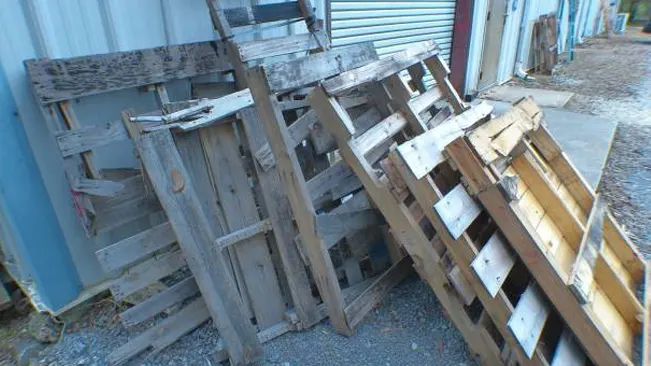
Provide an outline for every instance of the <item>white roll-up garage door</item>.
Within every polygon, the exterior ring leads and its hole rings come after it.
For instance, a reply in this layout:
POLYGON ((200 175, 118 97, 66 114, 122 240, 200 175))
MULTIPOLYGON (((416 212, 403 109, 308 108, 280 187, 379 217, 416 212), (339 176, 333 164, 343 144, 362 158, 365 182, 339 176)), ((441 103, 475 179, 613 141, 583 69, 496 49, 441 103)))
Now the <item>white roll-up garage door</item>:
MULTIPOLYGON (((331 34, 333 47, 348 45, 356 43, 372 41, 381 57, 401 50, 416 42, 433 39, 438 43, 442 50, 443 58, 449 61, 452 39, 456 1, 452 0, 383 1, 363 0, 331 0, 331 34)), ((427 77, 426 82, 432 82, 427 77)))

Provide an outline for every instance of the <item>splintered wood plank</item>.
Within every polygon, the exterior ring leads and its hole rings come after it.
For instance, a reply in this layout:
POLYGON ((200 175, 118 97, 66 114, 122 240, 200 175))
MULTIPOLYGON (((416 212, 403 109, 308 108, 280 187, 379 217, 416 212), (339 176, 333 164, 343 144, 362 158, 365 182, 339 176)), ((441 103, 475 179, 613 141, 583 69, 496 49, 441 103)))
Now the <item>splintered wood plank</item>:
POLYGON ((395 113, 380 122, 355 139, 355 143, 362 154, 365 155, 374 148, 390 139, 407 125, 407 121, 402 113, 395 113))
POLYGON ((271 92, 278 92, 303 87, 317 82, 333 76, 345 71, 368 64, 377 59, 377 54, 371 42, 337 48, 337 49, 311 55, 305 57, 261 67, 262 72, 271 92))
MULTIPOLYGON (((259 214, 240 154, 232 124, 207 127, 199 131, 206 158, 221 205, 224 210, 227 223, 231 232, 244 228, 260 221, 259 214)), ((275 324, 282 320, 285 308, 279 285, 265 238, 261 236, 254 236, 233 246, 237 261, 242 271, 244 283, 240 284, 248 294, 251 301, 258 325, 264 327, 275 324)))
POLYGON ((109 365, 120 365, 124 364, 132 358, 151 347, 157 345, 153 351, 160 351, 163 347, 161 340, 165 340, 165 345, 169 345, 185 334, 196 328, 209 319, 210 315, 203 300, 197 299, 178 312, 174 314, 130 340, 129 342, 110 353, 107 358, 109 365))
POLYGON ((110 287, 113 297, 119 301, 124 299, 128 296, 146 287, 155 281, 169 275, 185 266, 186 262, 182 252, 179 249, 150 259, 128 269, 118 278, 113 281, 110 287))
POLYGON ((222 9, 229 26, 233 28, 252 25, 304 17, 296 1, 285 2, 270 4, 263 4, 251 6, 222 9))
POLYGON ((105 272, 111 272, 119 269, 159 250, 162 249, 176 241, 176 237, 169 222, 166 222, 115 243, 97 251, 96 255, 105 272))
POLYGON ((412 46, 402 51, 382 59, 356 69, 341 73, 337 76, 323 82, 324 89, 328 95, 335 95, 360 85, 367 83, 384 79, 419 62, 441 51, 437 43, 433 41, 424 41, 412 46))
POLYGON ((582 239, 570 279, 568 284, 580 303, 585 304, 589 301, 589 297, 593 287, 594 281, 594 268, 600 253, 603 240, 603 223, 606 205, 603 199, 598 195, 595 200, 595 204, 588 220, 588 224, 584 235, 582 239))
POLYGON ((454 239, 459 238, 462 234, 481 212, 481 208, 467 192, 461 183, 455 187, 437 203, 434 206, 434 210, 438 213, 449 232, 454 239))
POLYGON ((189 277, 175 284, 164 291, 154 295, 148 298, 142 302, 126 310, 119 315, 122 322, 127 327, 135 325, 152 317, 189 297, 199 294, 199 289, 193 277, 189 277))
POLYGON ((239 42, 237 46, 242 62, 263 58, 284 55, 301 52, 307 52, 311 50, 316 49, 328 44, 327 34, 323 31, 319 31, 315 33, 307 33, 289 36, 285 36, 274 38, 268 38, 261 40, 239 42))
POLYGON ((202 208, 200 201, 188 179, 188 175, 169 131, 159 131, 142 136, 137 142, 136 146, 154 188, 167 214, 191 270, 194 275, 214 321, 226 343, 231 358, 236 363, 253 362, 262 356, 262 349, 256 335, 255 330, 249 320, 244 314, 240 297, 222 255, 211 248, 217 238, 202 208))
POLYGON ((490 237, 488 241, 471 264, 471 266, 484 285, 491 296, 495 297, 506 280, 510 271, 516 262, 516 256, 504 241, 500 234, 497 232, 490 237))
POLYGON ((220 41, 212 41, 166 46, 130 51, 62 59, 39 59, 27 60, 25 63, 32 87, 40 103, 45 104, 113 91, 165 82, 171 80, 187 78, 205 74, 227 71, 231 69, 224 43, 220 41))
POLYGON ((553 356, 552 359, 551 366, 564 366, 568 365, 577 366, 583 366, 586 362, 586 356, 572 334, 568 329, 565 329, 562 334, 553 356))
POLYGON ((419 179, 429 173, 432 169, 445 160, 442 153, 446 146, 457 138, 464 135, 463 129, 465 125, 471 125, 489 116, 493 107, 488 108, 478 107, 469 110, 452 118, 399 146, 397 150, 403 158, 415 176, 419 179))
POLYGON ((128 140, 129 137, 121 121, 113 121, 102 125, 86 126, 61 132, 56 135, 57 142, 64 157, 84 152, 119 141, 128 140))
POLYGON ((346 306, 345 311, 349 322, 353 328, 362 320, 364 316, 380 302, 388 292, 405 278, 413 272, 413 263, 410 257, 406 257, 394 264, 370 284, 366 290, 346 306))
POLYGON ((535 284, 530 284, 525 291, 518 302, 514 311, 509 321, 508 326, 526 354, 531 358, 536 347, 541 334, 550 311, 549 305, 539 289, 535 284))

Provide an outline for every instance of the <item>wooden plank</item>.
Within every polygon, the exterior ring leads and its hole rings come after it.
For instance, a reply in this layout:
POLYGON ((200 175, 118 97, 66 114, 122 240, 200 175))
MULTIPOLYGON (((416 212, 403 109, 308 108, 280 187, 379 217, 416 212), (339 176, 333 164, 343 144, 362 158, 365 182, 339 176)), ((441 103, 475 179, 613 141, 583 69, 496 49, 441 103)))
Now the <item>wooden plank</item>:
MULTIPOLYGON (((317 154, 322 154, 327 153, 336 149, 336 143, 332 136, 319 121, 318 123, 315 123, 309 134, 309 138, 313 145, 317 154)), ((383 119, 379 109, 375 107, 372 107, 353 120, 353 125, 355 128, 355 134, 356 138, 364 133, 373 126, 383 119)), ((340 99, 340 104, 343 104, 340 99)))
POLYGON ((327 35, 323 30, 315 33, 306 33, 295 35, 285 36, 273 38, 267 38, 263 40, 259 40, 238 42, 237 47, 241 61, 245 62, 262 58, 278 56, 302 52, 307 52, 314 49, 318 49, 323 45, 329 44, 327 35))
POLYGON ((516 259, 515 255, 507 245, 499 233, 495 233, 489 239, 485 245, 471 264, 471 266, 491 296, 495 297, 506 280, 509 273, 515 263, 516 259))
POLYGON ((176 241, 176 237, 169 222, 164 223, 117 242, 97 251, 96 255, 102 267, 105 272, 112 272, 137 261, 155 252, 168 246, 176 241))
MULTIPOLYGON (((203 147, 220 203, 225 213, 225 218, 231 232, 238 230, 259 222, 260 218, 253 194, 250 187, 246 171, 241 158, 239 148, 232 125, 219 125, 204 128, 199 131, 203 147)), ((244 287, 250 299, 257 323, 263 328, 277 323, 281 320, 285 310, 285 306, 267 244, 266 238, 258 236, 253 236, 233 247, 239 265, 242 271, 244 282, 238 284, 244 287)))
POLYGON ((327 247, 330 248, 340 240, 349 235, 357 231, 382 224, 383 220, 380 214, 372 209, 359 211, 340 213, 327 213, 316 215, 316 227, 319 236, 323 237, 327 247))
POLYGON ((460 114, 469 107, 462 101, 462 100, 452 85, 449 79, 450 70, 447 65, 442 59, 440 54, 438 54, 423 61, 435 80, 437 84, 454 110, 455 114, 460 114))
POLYGON ((380 81, 425 59, 441 51, 435 41, 425 41, 414 45, 402 51, 377 61, 350 71, 343 71, 337 76, 322 83, 324 89, 328 95, 337 95, 357 86, 375 81, 380 81))
POLYGON ((585 353, 583 351, 577 343, 571 332, 567 329, 565 329, 562 334, 553 356, 552 359, 551 366, 560 366, 571 365, 580 366, 585 365, 586 359, 585 353))
POLYGON ((227 121, 219 121, 226 117, 232 115, 244 109, 253 105, 253 101, 249 89, 246 89, 230 94, 220 98, 210 100, 204 103, 204 104, 209 111, 200 115, 194 120, 186 122, 181 121, 171 123, 147 126, 143 129, 149 132, 164 129, 172 129, 176 128, 187 132, 209 126, 216 123, 224 123, 227 121))
POLYGON ((413 263, 410 257, 406 257, 394 264, 381 275, 361 294, 346 306, 345 311, 349 322, 354 327, 362 320, 364 316, 380 302, 388 292, 405 278, 413 272, 413 263))
POLYGON ((406 143, 401 144, 397 149, 404 160, 418 179, 423 177, 444 160, 442 152, 448 144, 458 137, 463 135, 464 126, 472 125, 488 117, 492 111, 492 107, 486 104, 480 104, 478 107, 470 109, 452 118, 416 137, 406 143))
POLYGON ((448 278, 463 301, 464 305, 470 306, 476 297, 476 294, 472 287, 463 275, 459 266, 455 265, 448 273, 448 278))
POLYGON ((193 277, 189 277, 173 285, 164 291, 154 295, 148 298, 142 302, 130 308, 119 314, 122 323, 127 327, 136 325, 152 317, 178 303, 186 299, 199 293, 199 289, 193 277))
POLYGON ((259 234, 263 234, 273 229, 271 222, 268 218, 259 222, 230 233, 217 239, 215 243, 218 249, 222 250, 225 248, 250 238, 259 234))
POLYGON ((186 184, 188 176, 169 131, 159 131, 142 136, 136 145, 155 190, 166 212, 185 255, 189 266, 198 284, 212 317, 227 345, 231 359, 236 363, 252 362, 262 356, 262 350, 250 321, 244 315, 239 295, 221 254, 210 248, 217 238, 202 209, 201 204, 191 184, 186 184))
MULTIPOLYGON (((273 226, 273 232, 279 257, 281 261, 296 314, 304 327, 309 327, 321 320, 317 310, 305 267, 293 239, 296 234, 291 206, 281 182, 278 170, 274 167, 266 170, 255 164, 256 172, 262 195, 268 214, 273 226)), ((267 138, 257 113, 252 107, 241 112, 241 116, 245 131, 246 138, 250 149, 255 150, 260 148, 267 144, 267 138)))
POLYGON ((584 233, 568 283, 568 285, 582 305, 589 302, 590 298, 590 294, 594 285, 594 268, 600 253, 603 241, 603 228, 606 205, 605 201, 597 194, 593 209, 589 217, 585 233, 584 233))
POLYGON ((645 275, 645 271, 647 267, 646 262, 644 258, 635 245, 630 240, 616 221, 612 215, 608 212, 604 221, 604 238, 609 245, 610 249, 615 253, 617 257, 627 268, 637 283, 644 281, 645 275))
POLYGON ((128 296, 146 287, 155 281, 169 275, 185 266, 186 261, 181 251, 178 250, 166 253, 158 257, 155 257, 129 268, 118 278, 111 282, 110 289, 114 299, 118 301, 122 300, 128 296))
POLYGON ((212 41, 166 46, 130 51, 62 59, 35 59, 24 61, 34 91, 39 102, 43 104, 158 83, 212 73, 227 71, 231 69, 225 50, 225 44, 220 41, 212 41))
POLYGON ((443 95, 441 91, 438 87, 434 87, 421 94, 409 101, 409 103, 414 110, 418 113, 422 113, 427 110, 438 101, 443 99, 443 95))
MULTIPOLYGON (((323 239, 316 235, 315 219, 316 213, 291 140, 287 131, 285 120, 279 107, 271 84, 284 89, 305 86, 305 79, 299 74, 289 77, 290 83, 280 82, 269 82, 268 76, 276 72, 264 69, 249 69, 248 80, 260 118, 264 127, 272 150, 276 158, 276 165, 284 186, 296 220, 315 281, 321 295, 327 307, 331 322, 337 331, 343 334, 351 334, 352 330, 347 321, 344 312, 344 300, 341 292, 333 265, 323 239), (300 78, 301 82, 295 82, 300 78)), ((374 50, 367 49, 361 59, 365 61, 375 54, 374 50)), ((334 57, 338 51, 319 54, 334 57)), ((337 68, 332 67, 331 72, 336 72, 337 68)), ((343 65, 350 64, 351 58, 343 65)), ((347 52, 354 52, 349 47, 347 52)), ((313 66, 311 62, 304 65, 313 66)), ((277 80, 285 79, 286 75, 277 80)))
MULTIPOLYGON (((109 365, 122 365, 156 343, 160 343, 159 339, 164 338, 170 345, 174 341, 197 327, 210 318, 210 315, 203 300, 197 299, 186 307, 135 337, 127 343, 110 353, 107 359, 109 365)), ((157 347, 161 350, 161 344, 157 347)))
POLYGON ((459 184, 434 205, 434 210, 438 213, 449 232, 454 239, 459 238, 464 231, 468 228, 481 212, 481 208, 467 192, 461 183, 459 184))
POLYGON ((121 121, 114 121, 101 125, 85 126, 80 128, 59 132, 56 136, 60 151, 64 157, 92 150, 96 148, 110 144, 117 141, 128 140, 129 136, 123 126, 121 121))
POLYGON ((265 4, 243 7, 223 9, 224 14, 229 25, 232 28, 277 21, 298 18, 302 18, 303 15, 296 1, 283 2, 272 4, 265 4))
POLYGON ((76 177, 71 188, 75 191, 84 193, 89 195, 103 197, 111 197, 116 196, 126 188, 124 183, 100 179, 89 179, 80 177, 76 177))
POLYGON ((549 305, 541 292, 535 284, 530 284, 520 298, 508 324, 509 329, 511 330, 526 354, 531 357, 536 347, 541 334, 550 311, 549 305))
POLYGON ((391 139, 396 134, 402 130, 407 124, 407 120, 402 113, 395 113, 377 124, 355 139, 355 143, 360 152, 365 155, 373 149, 383 143, 391 139))
POLYGON ((264 74, 263 82, 269 86, 271 92, 278 92, 307 86, 338 74, 339 73, 365 65, 377 59, 377 54, 372 43, 363 43, 344 47, 288 61, 260 67, 260 72, 264 74))
MULTIPOLYGON (((359 182, 350 168, 344 161, 339 161, 312 178, 305 184, 312 201, 318 201, 321 197, 325 196, 329 199, 336 199, 341 197, 335 197, 331 195, 332 189, 346 180, 351 180, 359 182)), ((355 185, 361 188, 361 182, 355 185)))

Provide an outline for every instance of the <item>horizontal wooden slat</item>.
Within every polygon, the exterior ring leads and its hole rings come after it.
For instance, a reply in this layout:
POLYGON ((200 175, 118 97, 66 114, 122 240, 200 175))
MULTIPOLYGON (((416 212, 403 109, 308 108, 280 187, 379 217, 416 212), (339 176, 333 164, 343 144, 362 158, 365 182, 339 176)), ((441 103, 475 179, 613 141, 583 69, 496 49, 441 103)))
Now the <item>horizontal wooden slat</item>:
POLYGON ((440 89, 436 86, 422 94, 412 99, 409 103, 416 113, 421 113, 425 111, 438 101, 444 98, 444 97, 440 89))
POLYGON ((473 261, 472 260, 471 266, 491 296, 495 297, 506 280, 509 273, 515 263, 516 259, 515 255, 499 233, 495 233, 490 237, 488 241, 473 261))
POLYGON ((543 296, 541 292, 535 284, 530 284, 525 291, 518 302, 514 311, 508 323, 508 327, 516 338, 526 355, 531 358, 536 348, 539 339, 550 311, 547 301, 543 296))
POLYGON ((361 187, 361 183, 357 177, 352 171, 349 166, 342 161, 339 161, 310 179, 307 183, 307 188, 311 198, 314 202, 318 202, 324 199, 328 199, 332 200, 343 197, 347 194, 347 189, 353 190, 361 187), (348 187, 344 190, 339 188, 343 186, 348 187), (334 194, 333 191, 338 191, 340 194, 334 194))
POLYGON ((198 118, 187 122, 178 122, 144 127, 144 130, 148 132, 163 129, 179 129, 186 132, 191 131, 214 124, 221 119, 234 114, 245 108, 253 106, 253 99, 248 88, 219 98, 210 100, 205 104, 210 110, 206 113, 201 114, 198 118))
POLYGON ((162 249, 176 241, 176 237, 168 221, 157 226, 115 243, 97 251, 96 255, 105 272, 111 272, 117 270, 137 261, 153 253, 158 250, 162 249))
POLYGON ((164 291, 154 295, 119 314, 123 324, 128 327, 138 324, 154 316, 176 304, 194 295, 199 293, 199 289, 193 277, 189 277, 175 284, 164 291))
POLYGON ((225 45, 220 41, 211 41, 159 47, 155 48, 61 59, 33 59, 25 62, 32 86, 39 102, 44 104, 114 91, 159 83, 206 74, 227 71, 231 69, 225 45))
POLYGON ((126 270, 122 276, 114 280, 110 287, 111 292, 114 298, 119 301, 147 286, 155 281, 171 274, 175 271, 183 267, 186 263, 183 253, 179 250, 164 254, 158 257, 152 258, 126 270))
POLYGON ((87 151, 119 141, 128 140, 129 137, 121 121, 114 121, 101 125, 88 126, 77 129, 63 131, 57 134, 56 139, 62 154, 65 157, 87 151))
POLYGON ((266 78, 269 87, 272 92, 276 92, 308 86, 312 84, 348 70, 365 65, 377 59, 377 54, 372 43, 364 43, 343 47, 297 59, 261 67, 262 71, 266 78))
POLYGON ((110 180, 92 179, 77 177, 73 183, 72 187, 73 191, 87 194, 92 196, 105 197, 113 197, 119 195, 126 187, 125 183, 110 180))
POLYGON ((337 76, 322 83, 324 89, 328 95, 335 95, 360 85, 374 81, 380 81, 425 59, 437 54, 440 50, 435 41, 424 41, 392 55, 364 66, 348 71, 343 71, 337 76))
POLYGON ((450 234, 454 239, 458 239, 468 227, 481 212, 481 208, 467 192, 462 184, 458 184, 437 203, 433 206, 436 211, 448 230, 450 234))
POLYGON ((398 112, 386 118, 355 139, 355 144, 360 154, 365 155, 374 148, 390 139, 407 125, 408 121, 402 113, 398 112))
POLYGON ((269 22, 299 18, 303 17, 302 13, 296 1, 290 1, 271 4, 264 4, 247 7, 241 7, 225 9, 223 11, 229 26, 233 28, 269 22))
POLYGON ((248 61, 263 58, 291 54, 301 52, 307 52, 311 50, 320 48, 328 44, 328 39, 327 34, 323 31, 319 31, 314 33, 306 33, 295 35, 241 42, 237 43, 237 47, 242 61, 248 61))
POLYGON ((271 222, 268 218, 257 223, 243 228, 236 231, 223 236, 217 239, 215 243, 216 247, 220 250, 222 250, 230 246, 259 234, 265 233, 273 229, 271 222))
POLYGON ((197 327, 209 319, 210 315, 202 298, 194 301, 176 313, 140 334, 109 354, 108 359, 110 365, 121 365, 142 352, 156 344, 155 351, 160 351, 162 348, 161 340, 165 339, 165 343, 170 343, 170 341, 174 341, 197 327))
POLYGON ((472 108, 448 120, 405 143, 401 144, 397 149, 399 153, 416 178, 420 179, 430 172, 432 169, 445 160, 442 153, 446 146, 458 137, 463 136, 463 129, 470 125, 482 120, 491 114, 492 107, 480 104, 477 108, 472 108))

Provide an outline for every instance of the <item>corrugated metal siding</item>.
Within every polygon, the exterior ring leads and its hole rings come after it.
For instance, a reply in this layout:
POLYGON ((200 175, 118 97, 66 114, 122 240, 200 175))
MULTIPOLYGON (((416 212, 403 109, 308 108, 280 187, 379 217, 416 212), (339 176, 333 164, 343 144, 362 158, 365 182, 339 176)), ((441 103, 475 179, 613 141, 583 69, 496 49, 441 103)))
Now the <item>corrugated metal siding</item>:
MULTIPOLYGON (((48 193, 51 199, 75 266, 85 287, 89 287, 104 280, 105 276, 95 258, 94 251, 119 239, 114 235, 101 235, 92 239, 86 238, 72 207, 69 187, 64 175, 59 151, 47 128, 31 92, 23 64, 26 59, 43 57, 60 58, 154 47, 164 45, 209 40, 215 38, 205 0, 2 0, 0 7, 0 64, 4 71, 23 126, 48 193)), ((82 125, 99 124, 118 119, 120 110, 135 107, 140 113, 155 109, 153 95, 130 90, 83 98, 73 103, 82 125)), ((109 147, 107 151, 97 151, 99 167, 134 167, 133 148, 128 144, 109 147)), ((171 98, 188 98, 188 83, 178 82, 170 87, 171 98)), ((249 5, 250 0, 226 0, 220 2, 226 7, 249 5)), ((288 34, 287 26, 264 32, 266 36, 288 34)), ((259 3, 271 3, 279 0, 259 1, 259 3)))
MULTIPOLYGON (((331 5, 331 34, 334 47, 372 41, 381 57, 401 50, 416 42, 432 39, 436 40, 442 50, 443 57, 448 61, 451 47, 456 2, 452 0, 432 0, 380 2, 369 0, 332 0, 331 5)), ((431 77, 425 80, 431 83, 431 77)))

